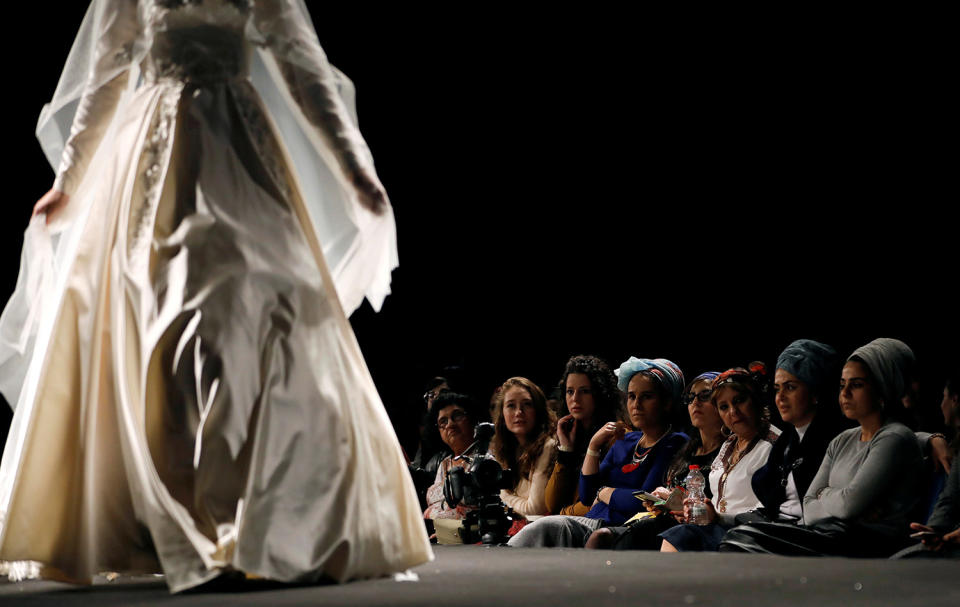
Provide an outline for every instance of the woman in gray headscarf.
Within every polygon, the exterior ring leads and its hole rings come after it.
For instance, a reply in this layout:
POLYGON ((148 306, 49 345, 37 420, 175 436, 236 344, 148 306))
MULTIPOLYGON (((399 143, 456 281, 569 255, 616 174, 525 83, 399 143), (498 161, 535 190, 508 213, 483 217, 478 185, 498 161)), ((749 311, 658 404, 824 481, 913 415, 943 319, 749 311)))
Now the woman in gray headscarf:
POLYGON ((909 529, 909 517, 920 495, 919 484, 922 457, 916 438, 910 429, 894 420, 915 357, 909 347, 897 339, 879 338, 854 351, 848 358, 841 375, 839 401, 843 415, 859 424, 839 434, 829 445, 821 467, 809 486, 803 501, 803 526, 758 523, 739 527, 727 534, 720 549, 798 555, 888 556, 905 545, 909 529))

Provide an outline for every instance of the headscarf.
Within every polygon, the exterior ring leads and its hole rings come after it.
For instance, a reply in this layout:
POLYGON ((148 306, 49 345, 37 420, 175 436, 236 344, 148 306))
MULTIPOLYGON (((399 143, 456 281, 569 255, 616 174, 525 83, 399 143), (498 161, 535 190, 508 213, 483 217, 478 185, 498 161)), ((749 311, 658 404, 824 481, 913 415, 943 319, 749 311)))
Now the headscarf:
MULTIPOLYGON (((738 383, 745 386, 758 398, 762 401, 769 391, 769 384, 767 367, 762 361, 753 361, 746 368, 740 367, 731 368, 718 375, 713 384, 714 394, 724 385, 730 383, 738 383)), ((765 402, 759 402, 760 406, 765 406, 765 402)))
POLYGON ((903 342, 897 339, 889 338, 878 338, 857 349, 848 357, 847 361, 854 360, 862 361, 868 368, 882 395, 885 405, 899 400, 906 392, 908 376, 912 369, 915 362, 914 352, 903 342))
POLYGON ((711 381, 717 378, 720 374, 720 372, 714 371, 708 371, 702 373, 691 380, 687 385, 687 389, 688 389, 698 382, 701 381, 711 381))
POLYGON ((683 374, 680 368, 673 362, 664 358, 650 359, 644 359, 631 356, 628 360, 623 363, 615 372, 618 378, 618 386, 620 390, 626 392, 632 377, 638 372, 647 371, 657 378, 666 391, 672 396, 673 402, 679 403, 685 383, 683 374))
POLYGON ((837 355, 836 351, 830 346, 810 339, 799 339, 787 346, 777 359, 776 368, 781 369, 795 376, 816 391, 823 386, 832 371, 837 355))

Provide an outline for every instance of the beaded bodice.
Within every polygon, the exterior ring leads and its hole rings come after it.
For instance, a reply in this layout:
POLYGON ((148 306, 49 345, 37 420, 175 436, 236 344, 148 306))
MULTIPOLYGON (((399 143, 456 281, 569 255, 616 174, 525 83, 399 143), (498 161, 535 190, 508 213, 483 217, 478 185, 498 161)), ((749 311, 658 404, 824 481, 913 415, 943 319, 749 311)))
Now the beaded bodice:
POLYGON ((245 42, 245 28, 250 16, 251 0, 149 0, 140 4, 140 22, 146 34, 147 53, 144 72, 147 82, 168 79, 196 84, 217 83, 245 77, 248 73, 249 55, 248 46, 245 42))

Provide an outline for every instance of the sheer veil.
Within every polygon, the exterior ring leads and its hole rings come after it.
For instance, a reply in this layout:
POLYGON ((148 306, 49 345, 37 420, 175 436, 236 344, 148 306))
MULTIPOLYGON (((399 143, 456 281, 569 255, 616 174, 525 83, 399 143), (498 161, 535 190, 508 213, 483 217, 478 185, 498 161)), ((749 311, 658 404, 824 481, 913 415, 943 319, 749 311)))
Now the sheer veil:
MULTIPOLYGON (((382 215, 374 215, 358 203, 355 191, 337 162, 333 147, 344 141, 363 152, 353 161, 375 176, 372 157, 357 128, 354 84, 327 61, 303 0, 249 0, 252 10, 246 34, 253 47, 249 76, 275 126, 290 161, 316 237, 347 316, 357 309, 365 297, 377 311, 390 291, 390 274, 398 264, 394 216, 390 205, 382 215), (325 102, 335 104, 349 119, 332 138, 318 131, 295 98, 303 99, 318 90, 335 91, 325 102)), ((42 218, 35 218, 26 230, 18 282, 0 320, 0 391, 15 408, 31 399, 31 367, 39 367, 45 355, 44 329, 48 332, 64 290, 66 271, 70 268, 86 211, 81 200, 73 200, 58 225, 45 226, 42 218)), ((77 110, 85 96, 126 74, 127 85, 118 103, 118 115, 140 82, 140 66, 151 44, 142 28, 119 45, 109 45, 117 37, 104 35, 109 29, 123 26, 123 16, 144 8, 135 0, 93 0, 75 39, 52 100, 41 110, 36 135, 50 164, 56 171, 77 110)), ((12 471, 0 470, 0 510, 3 505, 3 476, 12 471)), ((110 142, 113 126, 108 127, 101 142, 110 142)), ((13 426, 10 440, 16 440, 13 426)))

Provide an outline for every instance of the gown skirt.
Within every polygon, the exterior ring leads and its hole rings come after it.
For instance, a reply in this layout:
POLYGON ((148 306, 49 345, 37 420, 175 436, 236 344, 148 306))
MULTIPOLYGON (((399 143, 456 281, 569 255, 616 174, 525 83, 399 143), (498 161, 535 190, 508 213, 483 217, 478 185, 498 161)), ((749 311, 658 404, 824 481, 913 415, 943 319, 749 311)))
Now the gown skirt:
POLYGON ((64 274, 63 296, 42 338, 52 344, 38 365, 32 407, 5 453, 15 474, 4 519, 0 560, 41 562, 46 577, 85 582, 99 572, 163 572, 173 592, 195 586, 230 568, 279 581, 343 580, 398 571, 433 558, 402 453, 333 285, 283 144, 249 81, 242 77, 203 85, 163 78, 141 85, 114 120, 115 133, 98 151, 69 205, 84 209, 73 265, 64 274))

